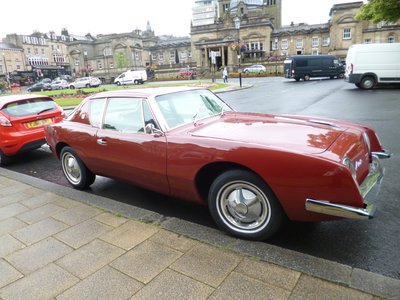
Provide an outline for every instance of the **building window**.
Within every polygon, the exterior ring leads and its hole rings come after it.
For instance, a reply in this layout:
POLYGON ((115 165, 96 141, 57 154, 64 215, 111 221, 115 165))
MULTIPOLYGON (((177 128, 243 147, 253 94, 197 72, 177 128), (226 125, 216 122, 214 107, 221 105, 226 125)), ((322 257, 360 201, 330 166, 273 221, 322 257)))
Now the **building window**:
POLYGON ((329 46, 330 42, 330 37, 324 37, 323 40, 323 45, 321 46, 329 46))
POLYGON ((186 51, 181 51, 180 54, 181 59, 186 59, 187 55, 186 57, 186 51))
POLYGON ((140 52, 136 52, 135 50, 135 60, 139 61, 140 59, 140 54, 139 56, 140 52))
POLYGON ((364 39, 364 44, 371 44, 371 39, 364 39))
POLYGON ((349 28, 344 28, 343 31, 343 39, 347 40, 350 39, 351 39, 351 29, 349 28))
POLYGON ((104 56, 112 56, 112 49, 110 48, 104 48, 103 52, 104 56))
POLYGON ((296 42, 296 48, 299 49, 303 48, 303 39, 297 39, 296 42))
POLYGON ((174 61, 175 59, 175 52, 174 51, 170 51, 169 53, 169 57, 170 61, 174 61))
POLYGON ((102 65, 101 61, 97 61, 97 65, 98 69, 102 69, 103 68, 102 65))
POLYGON ((389 36, 387 40, 388 43, 395 43, 395 37, 393 36, 389 36))
POLYGON ((75 59, 75 66, 79 66, 80 64, 80 60, 79 59, 75 59))
POLYGON ((109 63, 109 67, 110 69, 114 68, 114 63, 112 62, 109 63))
POLYGON ((164 54, 163 53, 159 53, 158 57, 159 55, 159 61, 163 61, 164 59, 164 54))
POLYGON ((45 54, 45 50, 43 49, 41 49, 42 56, 43 55, 45 54))
POLYGON ((191 58, 192 58, 192 52, 190 50, 188 53, 188 57, 191 58))
POLYGON ((228 3, 229 4, 224 4, 223 6, 223 10, 224 12, 229 10, 229 8, 230 4, 228 3))
POLYGON ((21 66, 19 65, 16 66, 17 70, 21 70, 21 66))
POLYGON ((278 39, 275 39, 272 43, 272 50, 278 50, 278 39))
POLYGON ((319 38, 317 37, 313 37, 312 40, 312 46, 313 48, 317 48, 319 45, 319 38))
POLYGON ((319 51, 317 50, 312 50, 312 55, 319 55, 319 51))
POLYGON ((283 39, 281 42, 281 49, 285 50, 288 49, 288 40, 287 39, 283 39))
POLYGON ((156 60, 157 58, 157 53, 151 53, 151 58, 152 60, 156 60))

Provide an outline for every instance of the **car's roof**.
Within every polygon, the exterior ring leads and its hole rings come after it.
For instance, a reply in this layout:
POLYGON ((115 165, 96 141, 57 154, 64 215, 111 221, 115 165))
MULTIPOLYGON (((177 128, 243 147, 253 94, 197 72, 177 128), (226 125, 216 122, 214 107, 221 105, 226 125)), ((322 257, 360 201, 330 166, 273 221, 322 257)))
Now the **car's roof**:
POLYGON ((155 87, 147 88, 125 89, 121 90, 109 91, 98 93, 89 97, 92 99, 98 98, 113 97, 132 97, 147 98, 167 94, 179 92, 186 91, 202 89, 207 89, 203 87, 192 87, 182 86, 180 87, 155 87))
POLYGON ((0 99, 0 105, 1 107, 6 104, 13 102, 22 100, 31 99, 45 98, 53 100, 52 99, 52 98, 48 96, 35 94, 16 94, 14 95, 1 96, 0 99))

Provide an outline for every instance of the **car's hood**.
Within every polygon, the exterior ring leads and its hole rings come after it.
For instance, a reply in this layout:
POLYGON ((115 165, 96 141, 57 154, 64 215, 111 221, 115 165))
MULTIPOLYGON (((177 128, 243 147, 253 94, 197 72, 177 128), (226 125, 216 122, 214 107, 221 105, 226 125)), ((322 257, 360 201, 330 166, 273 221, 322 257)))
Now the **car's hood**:
POLYGON ((288 116, 280 116, 259 114, 241 113, 227 113, 211 122, 204 121, 204 124, 200 121, 194 129, 189 133, 194 136, 211 138, 234 141, 256 145, 261 145, 273 148, 285 149, 291 151, 314 154, 324 152, 339 136, 344 130, 346 129, 323 119, 317 119, 288 116))

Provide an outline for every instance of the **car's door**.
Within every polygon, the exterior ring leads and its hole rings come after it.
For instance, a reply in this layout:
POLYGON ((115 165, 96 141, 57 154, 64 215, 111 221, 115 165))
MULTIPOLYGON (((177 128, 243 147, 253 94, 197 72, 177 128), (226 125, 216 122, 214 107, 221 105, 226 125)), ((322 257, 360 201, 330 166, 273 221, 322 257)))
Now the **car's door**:
POLYGON ((166 139, 164 135, 159 136, 145 133, 145 123, 153 120, 150 110, 145 100, 138 98, 110 98, 107 103, 101 128, 97 132, 95 151, 98 162, 98 174, 126 181, 164 193, 169 193, 169 187, 166 175, 166 139))

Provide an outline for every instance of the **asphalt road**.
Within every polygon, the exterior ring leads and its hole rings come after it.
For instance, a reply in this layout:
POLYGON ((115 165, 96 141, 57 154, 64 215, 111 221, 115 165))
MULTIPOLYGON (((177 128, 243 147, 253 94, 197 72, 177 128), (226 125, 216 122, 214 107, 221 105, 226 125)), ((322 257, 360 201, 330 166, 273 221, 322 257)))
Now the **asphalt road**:
MULTIPOLYGON (((246 79, 242 82, 254 84, 253 88, 220 94, 221 97, 237 110, 256 112, 305 115, 339 118, 364 123, 376 129, 384 146, 395 154, 392 158, 383 162, 386 172, 379 196, 377 217, 369 221, 350 220, 316 223, 289 223, 272 239, 268 243, 388 276, 400 279, 400 216, 399 199, 400 191, 399 180, 400 160, 397 154, 400 153, 400 88, 381 88, 370 91, 363 91, 341 80, 312 80, 308 82, 297 82, 280 78, 266 78, 246 79)), ((191 205, 123 183, 100 177, 87 192, 93 193, 158 212, 167 216, 173 216, 215 228, 206 208, 191 205)), ((44 148, 14 158, 9 169, 60 184, 69 186, 62 173, 59 162, 44 148)))

